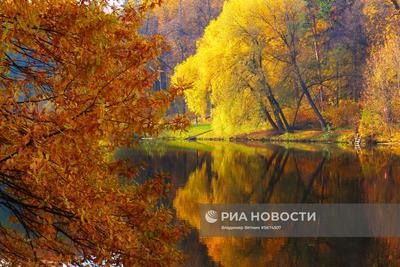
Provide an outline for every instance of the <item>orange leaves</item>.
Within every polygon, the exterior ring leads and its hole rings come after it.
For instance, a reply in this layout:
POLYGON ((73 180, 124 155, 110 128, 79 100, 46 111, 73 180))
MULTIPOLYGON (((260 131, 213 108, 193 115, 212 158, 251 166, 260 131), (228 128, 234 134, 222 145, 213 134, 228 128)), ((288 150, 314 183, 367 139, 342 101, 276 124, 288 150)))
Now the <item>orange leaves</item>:
POLYGON ((145 0, 141 2, 140 10, 143 12, 147 11, 148 9, 152 9, 156 7, 161 5, 162 1, 163 0, 145 0))
MULTIPOLYGON (((23 230, 15 232, 0 224, 0 256, 15 265, 28 263, 32 265, 77 262, 96 259, 98 263, 151 266, 171 265, 181 259, 174 245, 182 228, 172 228, 172 216, 167 209, 159 206, 159 199, 166 193, 165 180, 160 178, 136 185, 131 179, 123 188, 120 183, 121 176, 131 178, 136 175, 138 166, 131 168, 111 162, 111 154, 118 146, 131 143, 133 136, 154 135, 162 129, 170 127, 180 128, 188 124, 184 118, 165 119, 164 114, 172 100, 181 93, 185 86, 177 86, 168 91, 155 93, 150 90, 156 75, 150 68, 160 55, 165 45, 159 37, 145 37, 139 34, 141 15, 131 6, 127 5, 124 12, 115 9, 105 12, 105 1, 30 1, 15 0, 0 4, 0 22, 2 26, 0 51, 3 55, 0 65, 0 197, 23 230)), ((148 7, 159 3, 154 0, 148 7)))

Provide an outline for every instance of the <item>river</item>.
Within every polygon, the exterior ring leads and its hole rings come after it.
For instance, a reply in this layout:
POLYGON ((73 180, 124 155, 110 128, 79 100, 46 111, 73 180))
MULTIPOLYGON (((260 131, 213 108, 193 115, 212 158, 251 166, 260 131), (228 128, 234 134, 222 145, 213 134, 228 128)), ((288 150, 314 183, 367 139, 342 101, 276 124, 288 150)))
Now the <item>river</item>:
POLYGON ((152 141, 142 143, 138 149, 122 149, 118 151, 118 158, 129 159, 131 164, 146 163, 138 179, 147 179, 156 173, 162 172, 170 176, 173 190, 169 192, 169 205, 174 209, 177 219, 185 221, 190 225, 191 230, 189 234, 179 245, 186 257, 185 266, 324 266, 400 266, 400 238, 224 238, 220 237, 200 238, 198 231, 200 224, 199 203, 230 204, 251 203, 400 203, 400 150, 386 148, 382 147, 368 150, 356 150, 352 147, 329 145, 290 144, 285 145, 258 143, 242 144, 226 142, 188 142, 180 141, 160 142, 152 141))

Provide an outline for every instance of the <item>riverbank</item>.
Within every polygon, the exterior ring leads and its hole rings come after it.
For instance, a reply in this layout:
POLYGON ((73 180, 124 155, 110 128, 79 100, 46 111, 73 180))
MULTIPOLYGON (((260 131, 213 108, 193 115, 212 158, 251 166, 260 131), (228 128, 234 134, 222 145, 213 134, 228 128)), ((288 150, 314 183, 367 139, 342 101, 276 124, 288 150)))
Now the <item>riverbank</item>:
POLYGON ((223 140, 226 141, 230 140, 235 141, 248 141, 281 142, 317 143, 342 143, 351 144, 354 140, 354 131, 352 130, 344 129, 328 131, 308 130, 300 130, 289 133, 281 133, 271 130, 262 130, 230 135, 222 135, 215 133, 210 124, 203 124, 201 125, 194 125, 185 131, 179 132, 167 132, 162 134, 160 138, 166 139, 189 140, 204 140, 219 141, 223 140))

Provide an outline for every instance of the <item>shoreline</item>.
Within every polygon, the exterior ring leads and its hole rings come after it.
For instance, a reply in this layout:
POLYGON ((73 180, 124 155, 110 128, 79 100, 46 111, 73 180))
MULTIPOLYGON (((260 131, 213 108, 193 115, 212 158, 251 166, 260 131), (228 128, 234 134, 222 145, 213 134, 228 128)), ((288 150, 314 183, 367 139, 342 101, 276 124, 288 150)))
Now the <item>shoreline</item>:
POLYGON ((254 139, 252 138, 216 138, 186 138, 164 137, 157 137, 153 139, 167 140, 174 141, 180 140, 183 141, 209 141, 242 142, 254 142, 275 143, 306 143, 327 144, 346 144, 350 145, 354 143, 351 142, 341 141, 333 141, 311 140, 312 139, 304 140, 299 140, 291 139, 285 140, 269 138, 254 139))
MULTIPOLYGON (((353 131, 349 130, 339 130, 328 132, 310 130, 305 131, 297 131, 292 133, 276 134, 266 131, 253 132, 248 134, 243 134, 235 136, 225 137, 212 136, 208 137, 203 137, 199 134, 195 136, 174 136, 170 135, 157 137, 154 139, 167 140, 198 141, 225 141, 245 143, 255 142, 284 144, 285 143, 315 144, 330 144, 355 145, 354 138, 355 136, 353 131)), ((400 140, 379 139, 374 142, 365 142, 365 138, 361 143, 361 147, 370 146, 400 146, 400 140)))
MULTIPOLYGON (((170 141, 185 141, 190 142, 203 141, 222 142, 245 143, 270 143, 283 144, 287 143, 296 144, 296 143, 301 144, 334 144, 348 145, 354 146, 354 142, 349 141, 327 140, 326 141, 322 140, 302 139, 298 140, 292 139, 284 140, 280 139, 268 138, 255 139, 249 138, 189 138, 191 139, 186 138, 166 137, 156 137, 151 139, 165 140, 170 141)), ((386 146, 400 147, 400 142, 382 141, 378 141, 371 143, 362 143, 361 147, 386 146)), ((146 141, 146 138, 142 139, 146 141)))

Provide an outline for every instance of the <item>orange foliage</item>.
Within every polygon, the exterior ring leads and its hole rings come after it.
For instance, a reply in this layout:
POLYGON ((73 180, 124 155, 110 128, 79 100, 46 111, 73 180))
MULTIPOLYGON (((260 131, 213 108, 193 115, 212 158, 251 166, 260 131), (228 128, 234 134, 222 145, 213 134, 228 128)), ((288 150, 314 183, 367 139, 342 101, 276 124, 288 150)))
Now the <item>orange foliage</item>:
MULTIPOLYGON (((181 258, 175 246, 181 228, 173 226, 171 212, 158 201, 165 193, 165 184, 162 177, 149 180, 143 184, 130 183, 122 188, 117 177, 133 177, 136 171, 128 169, 120 162, 113 162, 110 156, 116 147, 130 143, 133 133, 138 135, 155 134, 165 128, 179 128, 187 124, 185 119, 178 117, 168 121, 162 116, 176 95, 180 94, 182 88, 174 87, 169 90, 155 93, 149 91, 156 74, 149 71, 163 49, 163 41, 158 37, 145 37, 138 34, 144 9, 128 4, 123 8, 109 8, 107 1, 45 0, 30 1, 12 0, 0 4, 1 41, 0 76, 0 207, 10 212, 10 223, 0 220, 0 257, 3 263, 26 266, 94 261, 102 265, 147 266, 172 265, 181 258)), ((146 6, 154 6, 147 0, 146 6)))
POLYGON ((359 123, 360 111, 360 104, 356 102, 349 100, 341 100, 338 106, 328 106, 324 111, 324 115, 334 128, 341 127, 349 127, 355 129, 359 123))
POLYGON ((318 122, 315 118, 315 116, 313 110, 309 107, 302 103, 301 107, 298 112, 297 116, 296 123, 295 125, 300 128, 318 128, 319 126, 318 122))

